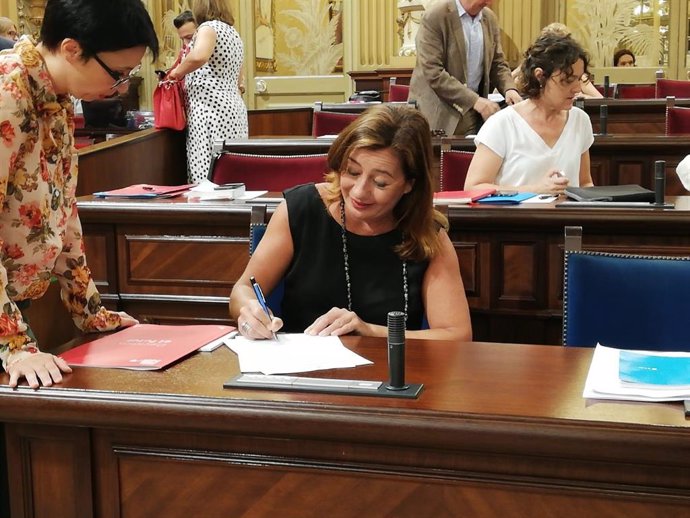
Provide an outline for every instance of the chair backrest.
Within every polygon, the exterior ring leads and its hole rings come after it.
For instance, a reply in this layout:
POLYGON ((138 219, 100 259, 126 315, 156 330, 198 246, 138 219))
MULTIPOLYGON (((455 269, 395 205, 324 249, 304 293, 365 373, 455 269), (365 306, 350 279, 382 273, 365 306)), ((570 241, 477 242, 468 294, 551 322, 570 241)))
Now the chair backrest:
POLYGON ((690 257, 645 256, 565 249, 564 268, 563 313, 563 345, 593 347, 598 343, 615 348, 650 350, 679 350, 690 351, 686 320, 690 310, 690 257))
POLYGON ((440 168, 439 191, 452 191, 463 190, 468 170, 474 154, 473 152, 454 150, 444 150, 442 146, 440 162, 440 168))
POLYGON ((317 137, 325 135, 335 135, 339 133, 360 115, 359 113, 332 112, 320 110, 314 110, 313 114, 312 129, 312 136, 317 137))
POLYGON ((656 98, 665 98, 669 96, 673 96, 677 98, 690 98, 690 81, 666 79, 661 78, 656 81, 656 98))
POLYGON ((408 101, 409 93, 410 89, 409 85, 393 84, 389 85, 388 102, 404 102, 408 101))
POLYGON ((622 99, 653 99, 656 95, 656 84, 616 84, 615 97, 622 99))
MULTIPOLYGON (((251 209, 251 214, 249 234, 250 241, 249 244, 249 256, 253 254, 264 235, 267 227, 266 218, 266 205, 253 205, 251 209)), ((281 317, 282 313, 282 302, 284 294, 284 282, 282 279, 275 288, 269 293, 265 294, 267 304, 274 316, 281 317)))
POLYGON ((668 107, 666 110, 666 135, 671 135, 690 134, 690 108, 678 107, 668 107))
POLYGON ((305 183, 322 181, 327 169, 327 154, 303 155, 259 155, 225 152, 213 154, 208 179, 217 184, 239 182, 243 182, 248 190, 282 191, 290 187, 305 183))

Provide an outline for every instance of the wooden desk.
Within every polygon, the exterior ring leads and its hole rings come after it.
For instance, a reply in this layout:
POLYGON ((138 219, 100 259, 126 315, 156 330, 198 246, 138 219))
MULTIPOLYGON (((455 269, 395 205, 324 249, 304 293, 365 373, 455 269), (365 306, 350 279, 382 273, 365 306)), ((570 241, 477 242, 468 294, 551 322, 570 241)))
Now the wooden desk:
MULTIPOLYGON (((0 388, 0 410, 6 429, 13 517, 130 518, 209 516, 296 517, 393 517, 436 518, 466 516, 652 517, 685 515, 690 504, 690 424, 684 419, 681 403, 664 404, 586 401, 581 396, 592 350, 520 345, 408 340, 407 380, 426 384, 418 400, 222 389, 222 383, 239 371, 235 355, 224 347, 212 353, 200 353, 160 373, 78 368, 59 387, 38 390, 0 388)), ((374 365, 338 371, 322 371, 313 375, 357 379, 387 379, 385 340, 349 337, 344 340, 355 351, 374 361, 374 365)))
MULTIPOLYGON (((593 209, 565 209, 547 205, 524 205, 516 207, 469 206, 449 209, 450 237, 457 251, 471 311, 475 339, 484 341, 553 344, 561 344, 563 234, 565 225, 583 225, 585 247, 600 250, 658 255, 688 255, 690 248, 690 198, 673 198, 677 210, 593 209)), ((85 198, 78 202, 90 266, 105 301, 142 319, 162 323, 187 323, 199 319, 210 322, 229 323, 227 305, 229 293, 246 266, 248 259, 249 206, 218 203, 188 204, 184 200, 130 201, 96 200, 85 198)))
MULTIPOLYGON (((600 106, 607 105, 607 127, 608 133, 617 134, 652 134, 665 135, 666 109, 666 99, 627 99, 599 98, 597 99, 583 99, 583 108, 589 115, 595 132, 600 132, 600 106)), ((675 106, 690 107, 690 99, 676 99, 675 106)))
MULTIPOLYGON (((620 134, 616 135, 597 136, 590 150, 591 170, 595 185, 609 185, 638 184, 650 189, 654 189, 654 161, 661 160, 666 161, 667 181, 666 195, 677 196, 688 194, 675 173, 676 166, 690 151, 690 135, 672 136, 645 134, 620 134)), ((284 137, 286 138, 262 138, 226 141, 222 147, 224 150, 238 153, 288 155, 298 154, 327 153, 334 138, 284 137)), ((439 178, 439 161, 442 147, 472 152, 476 149, 472 139, 454 137, 432 138, 432 146, 434 154, 432 166, 435 178, 439 178)))

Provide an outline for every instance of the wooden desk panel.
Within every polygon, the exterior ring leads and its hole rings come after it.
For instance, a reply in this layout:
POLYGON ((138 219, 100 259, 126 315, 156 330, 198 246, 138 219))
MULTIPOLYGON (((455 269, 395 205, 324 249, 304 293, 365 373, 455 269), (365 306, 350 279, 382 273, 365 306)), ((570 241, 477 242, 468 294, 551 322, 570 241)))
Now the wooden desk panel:
MULTIPOLYGON (((515 207, 468 206, 449 209, 450 236, 458 255, 471 312, 475 339, 499 342, 561 344, 563 233, 565 225, 583 225, 585 246, 600 250, 660 255, 690 255, 690 198, 674 198, 677 210, 589 209, 565 209, 547 205, 524 205, 515 207)), ((197 205, 175 200, 124 202, 83 199, 79 207, 87 239, 108 234, 114 235, 115 251, 109 255, 111 263, 99 267, 98 271, 117 271, 117 295, 121 308, 140 318, 155 322, 189 322, 195 318, 228 323, 227 300, 229 293, 248 261, 249 206, 245 205, 217 204, 197 205)))
POLYGON ((95 192, 119 188, 138 183, 149 183, 159 185, 178 185, 187 183, 185 133, 169 130, 148 129, 90 146, 79 151, 79 177, 77 189, 77 196, 89 195, 95 192))
MULTIPOLYGON (((426 383, 418 400, 223 389, 221 383, 238 371, 236 357, 227 348, 197 354, 159 373, 101 369, 76 369, 61 386, 36 392, 24 387, 14 391, 0 385, 0 412, 6 421, 13 517, 72 516, 77 501, 80 517, 217 516, 281 516, 310 517, 409 516, 414 518, 464 516, 533 516, 536 508, 542 516, 680 516, 690 503, 690 435, 680 402, 660 404, 585 400, 580 396, 592 353, 588 349, 499 344, 409 340, 407 346, 407 380, 426 383), (61 480, 59 494, 42 485, 47 480, 61 480)), ((344 342, 375 364, 352 369, 319 372, 318 376, 363 379, 386 379, 385 340, 347 337, 344 342)))

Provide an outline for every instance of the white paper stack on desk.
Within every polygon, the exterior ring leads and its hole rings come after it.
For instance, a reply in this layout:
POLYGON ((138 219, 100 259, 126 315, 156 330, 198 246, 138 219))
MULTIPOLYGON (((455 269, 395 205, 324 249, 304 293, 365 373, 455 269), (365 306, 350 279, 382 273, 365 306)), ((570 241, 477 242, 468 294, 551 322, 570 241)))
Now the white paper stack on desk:
POLYGON ((241 202, 254 199, 261 196, 268 191, 247 191, 243 183, 219 185, 208 180, 204 180, 192 188, 185 194, 189 202, 210 201, 228 201, 241 202))
MULTIPOLYGON (((607 347, 597 344, 590 367, 583 394, 584 398, 642 401, 654 402, 683 400, 690 399, 690 378, 687 383, 671 385, 663 383, 631 382, 624 379, 631 379, 627 372, 621 376, 621 370, 629 370, 630 363, 627 359, 621 363, 621 354, 633 353, 640 358, 636 364, 638 369, 657 369, 660 358, 668 360, 673 363, 672 359, 676 359, 679 367, 690 362, 690 352, 628 351, 607 347)), ((658 379, 665 377, 664 371, 657 371, 654 377, 658 379)))
POLYGON ((271 340, 250 340, 240 336, 226 341, 226 345, 238 355, 241 372, 260 372, 266 374, 282 374, 340 368, 349 368, 361 365, 371 364, 372 362, 351 351, 344 346, 338 337, 333 336, 323 337, 300 334, 291 334, 278 334, 279 341, 271 340))

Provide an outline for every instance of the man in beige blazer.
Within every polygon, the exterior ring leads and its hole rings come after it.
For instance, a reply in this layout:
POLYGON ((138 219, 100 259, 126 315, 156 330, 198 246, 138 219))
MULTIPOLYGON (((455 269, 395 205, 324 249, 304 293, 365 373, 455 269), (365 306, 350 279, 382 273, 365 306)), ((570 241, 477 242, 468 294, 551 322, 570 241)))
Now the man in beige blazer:
POLYGON ((417 62, 411 79, 409 100, 416 100, 419 109, 428 119, 432 130, 443 129, 447 135, 476 133, 481 122, 499 110, 499 105, 487 99, 489 92, 496 88, 503 94, 508 104, 513 104, 521 100, 504 57, 500 41, 500 32, 497 17, 487 6, 491 4, 491 0, 439 0, 426 10, 416 38, 417 62), (468 54, 465 35, 460 15, 462 10, 467 17, 465 23, 480 22, 483 39, 482 68, 481 82, 476 91, 468 86, 468 54))

